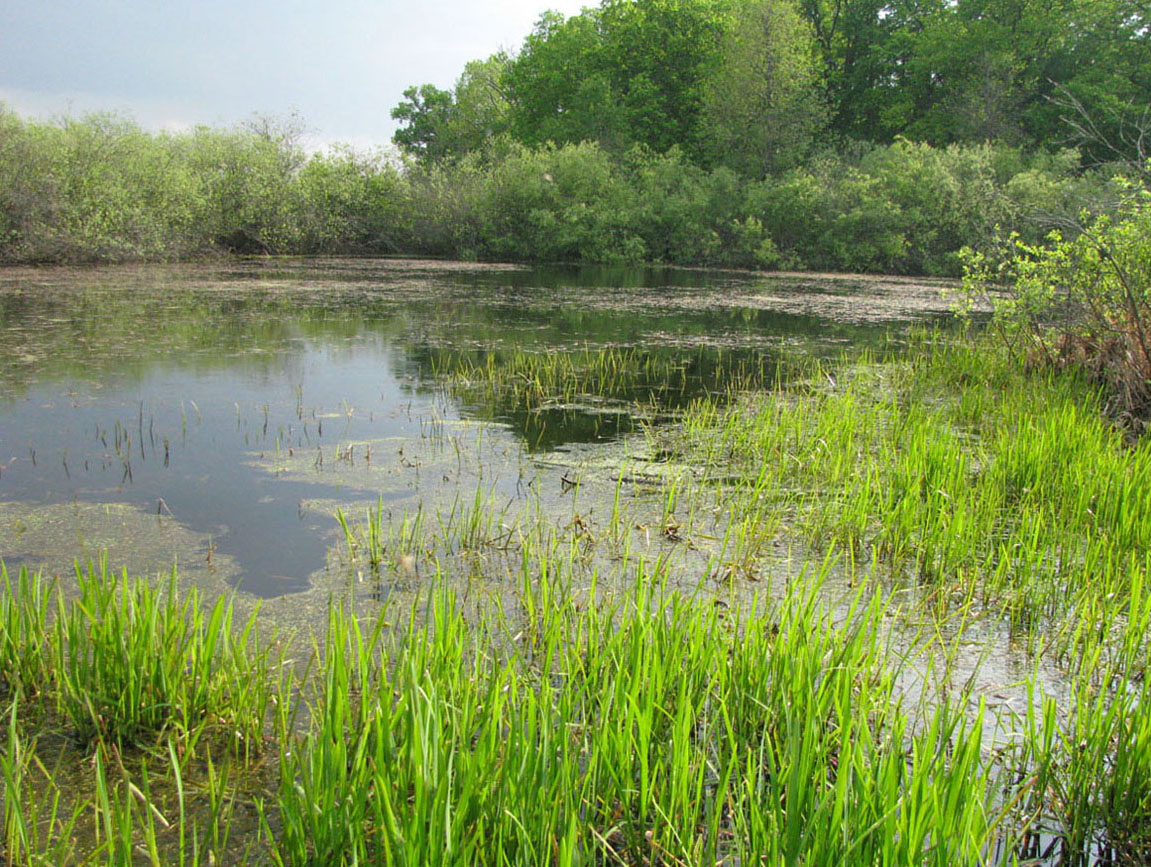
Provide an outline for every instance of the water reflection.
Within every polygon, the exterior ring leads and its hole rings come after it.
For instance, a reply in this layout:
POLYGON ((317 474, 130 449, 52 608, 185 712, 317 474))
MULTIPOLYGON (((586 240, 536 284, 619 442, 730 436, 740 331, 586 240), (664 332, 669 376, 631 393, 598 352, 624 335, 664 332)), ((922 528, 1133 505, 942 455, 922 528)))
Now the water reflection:
MULTIPOLYGON (((514 498, 525 451, 539 455, 579 443, 605 443, 667 416, 700 394, 721 391, 732 371, 757 371, 762 385, 779 373, 782 350, 838 354, 844 346, 874 345, 908 322, 945 313, 936 286, 894 281, 759 277, 737 273, 647 269, 537 269, 420 262, 257 260, 210 265, 83 269, 9 269, 0 275, 0 506, 0 555, 7 563, 53 563, 98 552, 104 540, 77 525, 61 530, 60 508, 70 504, 116 504, 178 524, 200 540, 190 556, 211 564, 231 562, 244 589, 266 597, 301 591, 326 562, 336 529, 331 504, 364 498, 404 506, 428 497, 449 497, 484 476, 514 498), (631 348, 651 375, 578 384, 569 400, 530 404, 509 390, 460 387, 452 375, 464 365, 510 365, 520 355, 587 351, 589 347, 631 348), (487 466, 461 458, 486 436, 487 466)), ((132 572, 153 566, 124 562, 132 572)))

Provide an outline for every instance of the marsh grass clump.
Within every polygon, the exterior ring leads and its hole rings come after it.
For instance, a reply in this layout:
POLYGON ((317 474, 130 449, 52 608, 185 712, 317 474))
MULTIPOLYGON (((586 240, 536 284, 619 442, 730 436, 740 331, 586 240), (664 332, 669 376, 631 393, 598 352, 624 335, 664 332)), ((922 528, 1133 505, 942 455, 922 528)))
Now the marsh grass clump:
POLYGON ((84 816, 85 809, 82 804, 73 804, 71 809, 55 779, 54 769, 47 767, 38 755, 36 739, 26 735, 24 721, 20 715, 20 701, 17 697, 8 705, 4 748, 0 753, 0 780, 4 781, 0 799, 3 803, 3 846, 8 864, 70 864, 77 855, 75 837, 77 826, 84 816))
POLYGON ((678 407, 698 394, 718 391, 723 383, 738 383, 741 388, 756 388, 772 380, 777 373, 776 364, 767 358, 749 359, 718 350, 702 351, 609 346, 547 351, 512 350, 477 353, 444 353, 434 364, 435 373, 448 381, 451 388, 462 396, 479 392, 503 405, 529 411, 575 403, 662 407, 678 407))
POLYGON ((1146 734, 1148 707, 1146 663, 1151 637, 1145 590, 1150 518, 1148 447, 1109 422, 1097 387, 1075 372, 1018 369, 1006 351, 987 341, 951 342, 923 338, 905 358, 846 366, 833 376, 814 363, 808 377, 722 407, 705 400, 692 407, 684 419, 679 459, 698 462, 713 477, 719 505, 730 518, 722 550, 739 550, 738 563, 770 563, 770 547, 740 530, 748 516, 773 528, 767 543, 793 545, 814 553, 839 546, 856 562, 870 562, 869 580, 904 592, 915 613, 910 622, 960 609, 976 623, 1006 622, 1006 634, 1033 657, 1057 663, 1067 680, 1065 694, 1033 674, 1026 712, 1005 727, 1015 733, 1011 748, 997 747, 1022 784, 1004 797, 1017 807, 1003 816, 1024 837, 1041 829, 1059 841, 1064 858, 1075 860, 1091 847, 1124 858, 1146 858, 1148 820, 1146 734))
POLYGON ((963 583, 989 605, 1002 607, 1021 627, 1065 614, 1078 588, 1101 581, 1100 567, 1106 567, 1111 591, 1124 587, 1123 561, 1151 543, 1151 490, 1144 482, 1151 472, 1151 447, 1142 442, 1132 446, 1102 415, 1096 391, 1082 378, 1011 370, 993 344, 982 342, 975 347, 958 343, 922 344, 901 361, 855 364, 832 380, 818 367, 805 379, 764 394, 751 394, 723 409, 706 400, 693 405, 684 418, 682 439, 671 444, 685 463, 695 463, 718 478, 724 509, 735 516, 753 514, 770 507, 774 523, 817 550, 833 545, 859 553, 872 550, 893 573, 922 585, 963 583))
POLYGON ((334 610, 321 656, 319 690, 306 734, 282 760, 277 860, 283 863, 354 863, 388 858, 397 863, 715 863, 728 858, 794 861, 851 858, 896 862, 975 863, 995 832, 996 811, 991 766, 980 750, 980 727, 952 709, 941 710, 922 731, 915 731, 894 690, 894 667, 879 630, 884 608, 880 598, 858 599, 840 624, 818 596, 818 575, 778 606, 727 614, 704 598, 689 599, 668 591, 659 571, 646 570, 631 591, 591 606, 559 593, 532 607, 539 618, 529 643, 499 641, 499 621, 466 622, 452 590, 432 589, 423 615, 401 638, 362 628, 342 610, 334 610))
MULTIPOLYGON (((1146 845, 1147 683, 1128 678, 1124 695, 1118 672, 1134 670, 1151 611, 1141 593, 1119 645, 1082 636, 1091 656, 1069 716, 1049 699, 1037 700, 1015 748, 987 741, 986 709, 969 687, 949 689, 949 662, 934 655, 930 629, 909 642, 890 630, 896 597, 869 587, 842 598, 827 594, 832 559, 804 574, 774 603, 757 597, 728 606, 670 589, 670 560, 635 558, 631 583, 613 588, 576 588, 572 548, 553 541, 523 559, 536 577, 525 576, 515 603, 470 604, 438 569, 406 613, 388 608, 366 616, 334 603, 307 669, 232 673, 244 683, 219 699, 240 706, 240 696, 270 689, 270 780, 215 763, 211 738, 190 738, 171 720, 145 749, 117 745, 108 724, 94 733, 91 755, 65 744, 91 788, 78 794, 56 783, 69 775, 48 770, 13 701, 8 712, 8 747, 1 753, 7 850, 15 864, 78 859, 94 863, 277 863, 282 864, 425 863, 712 864, 727 861, 982 864, 990 851, 1016 851, 1037 829, 1057 828, 1072 853, 1102 837, 1133 850, 1146 845), (900 686, 908 677, 941 686, 916 697, 900 686)), ((85 600, 114 621, 125 604, 118 592, 89 593, 85 600)))
POLYGON ((75 570, 79 593, 75 599, 58 602, 54 648, 56 673, 60 680, 58 702, 81 743, 110 742, 120 745, 149 742, 168 732, 195 740, 208 729, 222 735, 243 753, 255 753, 261 749, 264 722, 270 698, 267 653, 259 644, 254 612, 245 624, 234 624, 232 602, 222 597, 205 611, 194 588, 181 600, 176 593, 175 571, 165 589, 112 572, 103 564, 75 570))
POLYGON ((2 595, 6 736, 1 753, 4 853, 10 864, 212 864, 227 851, 250 851, 249 843, 228 843, 238 790, 232 767, 250 769, 238 776, 250 780, 266 745, 265 726, 281 685, 272 679, 267 649, 256 636, 255 615, 236 623, 230 598, 205 606, 196 590, 178 596, 175 575, 158 585, 112 572, 103 562, 75 572, 75 589, 66 594, 59 585, 23 568, 14 582, 5 572, 2 595))
POLYGON ((10 692, 33 696, 45 687, 53 667, 45 659, 49 645, 49 615, 54 599, 53 583, 38 574, 21 567, 14 582, 5 565, 0 561, 0 683, 0 695, 10 692))
POLYGON ((1029 810, 1043 823, 1059 829, 1063 856, 1070 862, 1095 843, 1104 855, 1121 863, 1145 863, 1151 850, 1151 682, 1146 673, 1151 643, 1151 595, 1147 591, 1147 565, 1132 570, 1128 602, 1118 611, 1111 608, 1105 629, 1084 605, 1073 635, 1075 665, 1066 702, 1040 692, 1029 701, 1016 762, 1032 775, 1025 795, 1029 810))

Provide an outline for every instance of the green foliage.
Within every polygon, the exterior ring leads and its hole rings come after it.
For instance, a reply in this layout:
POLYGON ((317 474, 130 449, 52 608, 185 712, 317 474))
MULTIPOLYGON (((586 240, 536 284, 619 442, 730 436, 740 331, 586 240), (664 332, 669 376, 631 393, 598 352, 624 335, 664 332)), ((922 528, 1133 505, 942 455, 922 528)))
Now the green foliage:
POLYGON ((830 156, 752 184, 724 166, 705 171, 676 149, 661 155, 640 146, 616 160, 594 143, 536 148, 516 147, 410 173, 414 217, 413 242, 424 252, 495 259, 608 262, 643 260, 676 264, 767 268, 774 267, 949 275, 960 273, 959 249, 992 238, 996 226, 1017 226, 1031 237, 1038 234, 1030 218, 1041 203, 1064 209, 1101 195, 1103 184, 1074 175, 1071 158, 1026 157, 1014 150, 981 145, 935 148, 902 140, 889 147, 871 149, 856 161, 830 156))
POLYGON ((146 134, 133 123, 116 115, 93 115, 81 120, 67 119, 56 125, 24 122, 0 108, 0 258, 22 260, 128 259, 178 257, 197 248, 203 201, 192 170, 179 156, 181 140, 175 136, 146 134))
POLYGON ((991 236, 995 226, 1009 223, 1014 217, 995 182, 991 148, 987 145, 935 148, 899 139, 891 147, 875 151, 863 159, 862 168, 879 181, 879 192, 899 218, 908 245, 901 270, 912 273, 939 274, 956 273, 957 252, 964 244, 977 243, 991 236))
MULTIPOLYGON (((959 273, 958 251, 965 245, 992 238, 995 225, 1014 225, 1025 211, 1010 200, 997 176, 997 150, 989 146, 952 146, 942 149, 901 140, 888 147, 872 149, 855 162, 828 157, 748 187, 748 210, 762 222, 784 261, 824 269, 943 275, 959 273)), ((1045 168, 1026 169, 1034 180, 1057 187, 1067 176, 1045 168)))
MULTIPOLYGON (((1103 124, 1107 139, 1120 142, 1119 130, 1138 121, 1151 96, 1147 71, 1147 10, 1132 0, 1074 0, 1053 4, 1039 0, 958 0, 954 2, 911 0, 802 0, 799 6, 815 32, 827 71, 827 91, 834 131, 856 139, 887 143, 899 135, 941 146, 956 142, 994 141, 1051 149, 1065 145, 1073 134, 1067 104, 1055 97, 1064 92, 1108 118, 1103 124)), ((1140 147, 1133 136, 1122 145, 1129 156, 1140 147)), ((1097 159, 1101 152, 1092 146, 1090 156, 1097 159)))
MULTIPOLYGON (((724 235, 735 228, 735 221, 743 216, 740 205, 742 190, 738 179, 728 170, 706 172, 687 162, 677 149, 660 156, 640 147, 629 154, 625 163, 633 192, 629 198, 633 204, 632 220, 636 231, 643 240, 651 260, 675 264, 754 264, 754 262, 729 262, 724 235)), ((745 253, 747 239, 742 239, 745 253)))
POLYGON ((644 251, 626 229, 627 189, 620 181, 607 154, 593 144, 534 149, 518 148, 492 168, 485 186, 481 208, 481 231, 485 241, 485 254, 494 258, 529 258, 550 261, 622 261, 643 259, 644 251))
POLYGON ((297 178, 298 200, 294 217, 298 224, 300 251, 310 253, 373 252, 398 252, 407 240, 411 221, 407 180, 380 153, 364 154, 343 146, 325 154, 316 154, 301 169, 297 178))
MULTIPOLYGON (((890 144, 900 135, 937 146, 990 141, 1053 150, 1078 137, 1072 104, 1084 105, 1097 115, 1106 137, 1130 157, 1141 148, 1139 136, 1123 136, 1142 122, 1141 110, 1151 99, 1147 46, 1151 36, 1146 10, 1135 0, 1069 0, 1053 5, 1042 0, 751 0, 605 0, 568 19, 546 12, 513 60, 504 59, 500 74, 498 123, 479 126, 508 132, 517 142, 531 146, 596 141, 616 155, 639 143, 661 152, 677 146, 694 162, 712 165, 717 158, 758 178, 766 168, 785 168, 822 127, 825 105, 835 138, 890 144)), ((490 137, 454 133, 457 117, 471 114, 464 75, 452 95, 429 87, 409 89, 394 115, 409 124, 395 139, 409 151, 458 158, 464 150, 480 148, 490 137), (431 140, 454 142, 436 153, 431 140)), ((1096 160, 1115 156, 1089 144, 1084 156, 1096 160)))
POLYGON ((303 128, 295 117, 284 122, 272 119, 258 118, 247 126, 233 130, 220 130, 202 127, 195 130, 189 143, 189 163, 202 185, 206 200, 202 226, 209 244, 239 253, 284 253, 296 247, 300 239, 299 227, 293 216, 297 203, 296 175, 304 164, 304 157, 297 144, 303 128))
POLYGON ((393 141, 405 151, 418 159, 434 161, 443 157, 448 151, 448 146, 443 140, 454 109, 452 93, 438 88, 430 83, 404 89, 404 100, 391 111, 392 118, 405 124, 394 133, 393 141))
POLYGON ((457 160, 470 153, 482 151, 505 134, 511 122, 512 107, 508 100, 506 78, 511 61, 505 53, 498 53, 485 60, 469 61, 452 91, 443 91, 429 84, 404 90, 405 100, 391 111, 392 118, 404 123, 393 136, 393 142, 408 156, 425 165, 447 160, 457 160))
POLYGON ((607 0, 597 9, 590 8, 566 20, 554 12, 544 15, 506 74, 512 110, 512 131, 519 141, 531 145, 595 141, 616 152, 640 143, 661 153, 676 145, 696 155, 699 151, 702 85, 729 19, 725 0, 607 0))
POLYGON ((969 298, 984 297, 994 307, 996 326, 1010 348, 1032 361, 1085 366, 1095 378, 1107 386, 1113 412, 1139 420, 1151 413, 1151 191, 1132 185, 1125 196, 1116 218, 1104 215, 1088 219, 1070 239, 1055 231, 1042 243, 1032 245, 1014 233, 1005 238, 998 249, 989 253, 970 251, 966 252, 964 286, 969 298))
MULTIPOLYGON (((125 119, 103 116, 44 123, 0 113, 0 262, 179 259, 219 251, 259 254, 413 253, 517 261, 654 262, 688 265, 958 274, 958 249, 988 244, 997 225, 1035 244, 1052 220, 1115 195, 1104 173, 1079 173, 1074 150, 1050 155, 990 144, 934 146, 900 139, 890 146, 856 148, 853 156, 828 152, 781 172, 777 170, 801 153, 818 112, 785 101, 766 113, 770 121, 752 136, 736 114, 710 114, 716 166, 706 168, 688 147, 615 149, 593 142, 520 145, 507 132, 515 120, 503 95, 515 73, 498 57, 468 67, 436 141, 453 143, 439 159, 424 155, 399 167, 384 154, 336 147, 309 157, 300 149, 301 122, 260 118, 238 128, 199 128, 183 134, 147 133, 125 119)), ((769 6, 756 13, 804 31, 805 26, 787 6, 769 6)), ((716 66, 709 87, 731 77, 716 66)), ((812 92, 810 79, 787 96, 812 92)), ((568 124, 573 112, 563 111, 555 122, 568 124)))
POLYGON ((821 54, 826 77, 824 87, 830 114, 830 127, 838 134, 860 140, 880 141, 891 134, 883 121, 890 82, 883 48, 896 26, 896 5, 883 0, 800 0, 799 7, 804 17, 810 24, 821 54))
POLYGON ((260 649, 254 633, 254 616, 240 629, 233 624, 231 601, 219 599, 206 614, 194 590, 182 602, 176 598, 174 574, 166 592, 109 572, 103 565, 75 571, 81 595, 70 603, 57 605, 54 667, 60 680, 59 702, 81 743, 141 744, 164 733, 197 739, 206 728, 223 729, 243 754, 258 752, 270 694, 266 674, 266 652, 260 649))
POLYGON ((244 253, 353 252, 394 252, 405 244, 411 231, 406 182, 384 156, 337 148, 308 159, 298 144, 304 128, 298 118, 258 118, 233 129, 201 127, 184 134, 148 133, 124 118, 104 114, 52 122, 25 121, 0 106, 0 261, 107 261, 181 259, 219 249, 244 253))
POLYGON ((498 53, 483 61, 472 61, 467 64, 454 89, 455 107, 451 136, 453 147, 461 154, 480 150, 505 135, 510 123, 511 105, 507 99, 505 77, 510 60, 506 54, 498 53))
POLYGON ((516 140, 528 145, 541 145, 547 142, 566 143, 592 140, 611 145, 624 145, 627 133, 610 74, 606 71, 596 9, 566 20, 557 13, 545 13, 525 41, 522 50, 508 71, 506 79, 513 109, 510 127, 516 140))
POLYGON ((811 28, 789 0, 760 0, 742 5, 725 37, 719 60, 707 80, 704 92, 705 135, 710 159, 754 179, 793 165, 805 157, 824 122, 822 78, 811 28))

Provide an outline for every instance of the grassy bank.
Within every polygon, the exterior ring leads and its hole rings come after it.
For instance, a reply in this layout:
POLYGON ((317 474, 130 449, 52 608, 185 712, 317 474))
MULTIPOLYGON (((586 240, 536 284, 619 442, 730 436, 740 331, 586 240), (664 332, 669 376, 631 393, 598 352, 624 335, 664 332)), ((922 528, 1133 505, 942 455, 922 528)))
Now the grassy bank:
MULTIPOLYGON (((394 591, 382 605, 333 600, 325 630, 312 640, 262 633, 258 619, 235 623, 226 599, 211 605, 96 569, 53 585, 24 571, 6 576, 0 598, 0 678, 8 732, 2 757, 5 852, 12 863, 530 864, 973 863, 1113 857, 1136 863, 1151 856, 1151 684, 1146 675, 1149 642, 1147 445, 1130 446, 1099 418, 1097 399, 1083 381, 1020 372, 988 346, 924 341, 897 357, 809 367, 772 388, 696 399, 676 426, 653 428, 596 488, 591 471, 564 473, 572 501, 562 515, 529 501, 510 511, 478 488, 474 501, 387 524, 382 511, 344 520, 346 566, 394 591), (1012 654, 1011 683, 988 686, 968 655, 1012 654)), ((526 389, 533 405, 570 378, 564 365, 511 357, 506 377, 493 365, 460 367, 459 387, 526 389)), ((618 380, 628 359, 614 351, 578 363, 588 376, 618 380)))

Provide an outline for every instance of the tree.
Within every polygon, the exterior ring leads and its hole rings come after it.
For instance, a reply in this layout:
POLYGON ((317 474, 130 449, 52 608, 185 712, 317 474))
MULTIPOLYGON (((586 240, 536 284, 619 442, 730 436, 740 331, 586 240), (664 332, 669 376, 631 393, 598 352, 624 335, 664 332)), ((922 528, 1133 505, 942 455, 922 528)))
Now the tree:
POLYGON ((442 90, 431 84, 408 87, 403 93, 405 100, 391 110, 391 117, 404 123, 393 135, 393 142, 406 153, 422 162, 436 162, 448 151, 448 129, 455 112, 454 98, 451 92, 442 90))
POLYGON ((960 0, 908 18, 918 26, 904 26, 899 37, 903 61, 898 69, 899 93, 892 102, 902 106, 900 134, 939 145, 954 142, 1000 141, 1022 145, 1030 137, 1026 128, 1027 109, 1047 92, 1050 62, 1068 28, 1065 2, 1044 0, 960 0))
POLYGON ((661 153, 678 144, 693 156, 699 155, 702 86, 709 68, 715 61, 721 39, 730 21, 729 0, 604 0, 603 5, 567 19, 550 12, 542 18, 508 71, 508 93, 512 108, 512 131, 516 139, 525 144, 596 142, 619 154, 634 144, 641 144, 661 153))
POLYGON ((1028 245, 1014 235, 1006 239, 999 251, 990 255, 968 251, 963 285, 969 296, 989 300, 995 311, 994 323, 1012 352, 1023 354, 1028 361, 1084 367, 1105 389, 1110 411, 1143 433, 1151 416, 1151 207, 1147 189, 1133 184, 1115 219, 1100 216, 1083 227, 1073 239, 1053 232, 1045 245, 1028 245))
POLYGON ((450 152, 455 156, 461 156, 465 153, 480 150, 507 132, 510 120, 510 105, 507 98, 505 75, 511 59, 501 51, 485 60, 470 61, 465 67, 454 89, 454 111, 450 118, 448 135, 450 152))
POLYGON ((521 51, 507 71, 507 92, 511 107, 511 132, 516 141, 532 146, 554 143, 575 143, 592 140, 610 147, 622 144, 628 137, 617 91, 613 84, 602 36, 599 10, 590 9, 568 19, 555 12, 545 13, 525 41, 521 51))
POLYGON ((43 235, 46 228, 61 223, 61 200, 50 164, 52 149, 37 141, 37 134, 42 132, 0 103, 0 261, 15 261, 35 257, 38 252, 36 243, 43 235))
POLYGON ((299 239, 296 217, 299 208, 297 179, 306 159, 298 144, 301 129, 297 119, 282 120, 259 118, 231 130, 197 126, 187 143, 192 171, 203 183, 206 203, 201 219, 212 244, 240 253, 280 253, 294 249, 299 239))
POLYGON ((822 57, 825 80, 825 101, 829 108, 830 128, 842 135, 861 140, 882 140, 891 138, 885 119, 887 89, 891 82, 892 66, 889 41, 897 26, 897 3, 890 0, 799 0, 798 9, 810 25, 822 57))
POLYGON ((426 165, 458 159, 469 153, 483 150, 490 142, 506 133, 509 125, 509 105, 506 95, 505 75, 509 62, 507 55, 501 52, 483 60, 468 62, 452 91, 442 90, 431 84, 410 87, 404 91, 405 100, 391 110, 391 116, 405 124, 393 134, 393 140, 405 153, 426 165))
POLYGON ((756 179, 794 164, 806 154, 814 137, 827 119, 822 94, 822 77, 816 46, 810 25, 803 20, 792 0, 754 0, 743 7, 724 41, 720 61, 704 86, 704 109, 707 142, 712 160, 756 179))
POLYGON ((1073 143, 1081 148, 1088 164, 1115 161, 1134 164, 1138 171, 1147 155, 1148 108, 1151 104, 1151 11, 1143 0, 1081 0, 1075 5, 1072 31, 1076 38, 1068 41, 1059 57, 1059 66, 1050 70, 1049 98, 1029 110, 1029 123, 1045 141, 1073 143))
POLYGON ((718 59, 723 40, 732 23, 733 3, 726 0, 604 0, 601 9, 602 30, 610 79, 621 100, 631 143, 642 144, 661 154, 678 145, 690 156, 699 158, 703 141, 702 116, 704 86, 709 72, 718 59))

